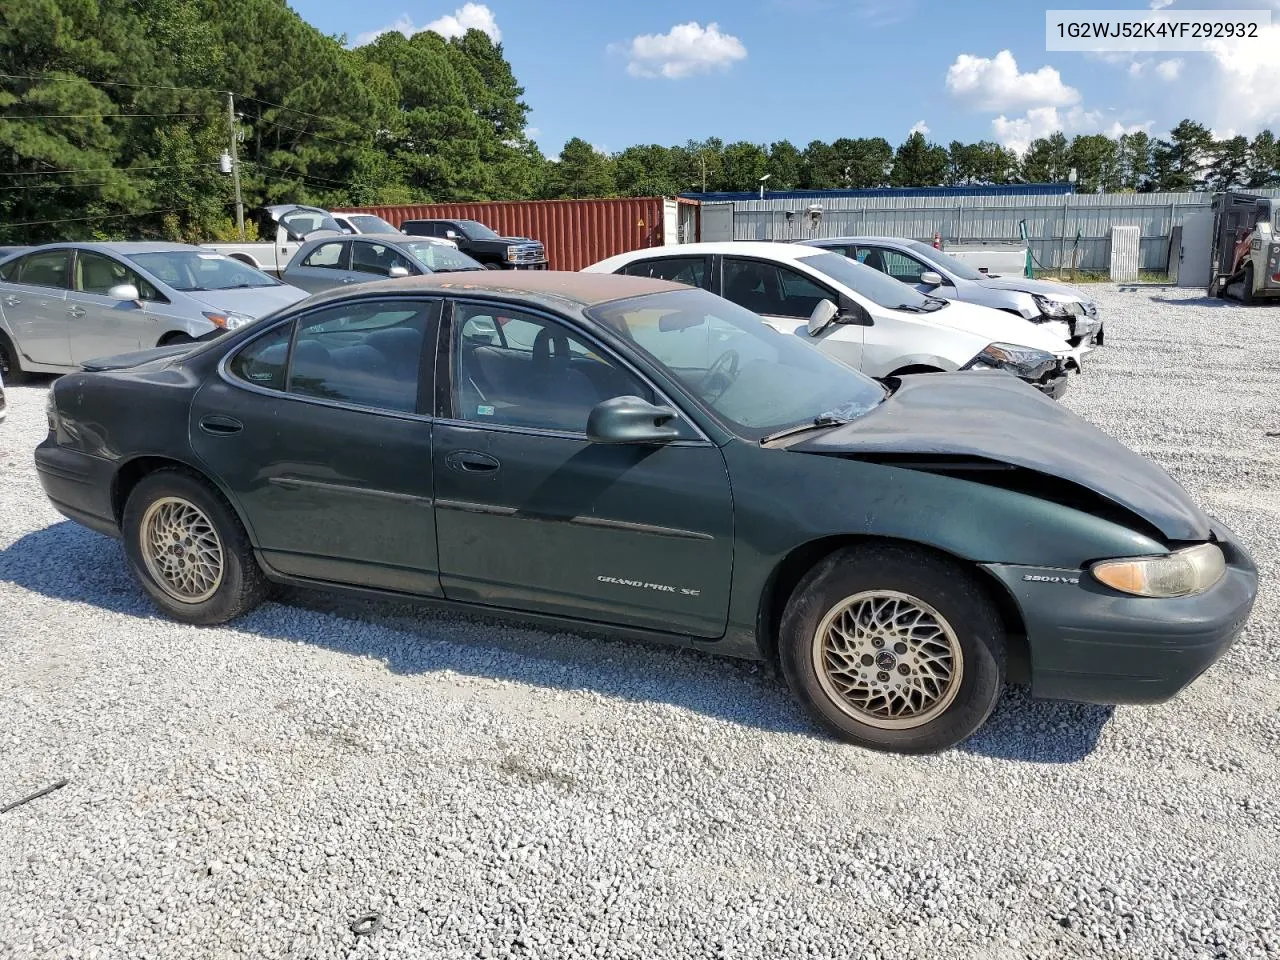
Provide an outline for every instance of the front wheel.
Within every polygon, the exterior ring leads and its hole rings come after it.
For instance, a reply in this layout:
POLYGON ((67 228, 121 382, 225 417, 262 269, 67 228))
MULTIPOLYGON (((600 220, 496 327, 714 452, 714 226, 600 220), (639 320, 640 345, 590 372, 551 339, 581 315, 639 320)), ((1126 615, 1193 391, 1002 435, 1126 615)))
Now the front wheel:
POLYGON ((253 608, 266 596, 267 582, 255 559, 250 542, 236 515, 220 493, 195 475, 179 469, 164 469, 144 477, 129 495, 122 520, 122 537, 132 573, 157 606, 172 618, 183 622, 205 625, 225 622, 253 608))
POLYGON ((890 544, 839 550, 812 570, 796 588, 783 615, 779 645, 781 665, 791 690, 825 728, 842 739, 877 750, 905 753, 927 753, 946 749, 966 739, 981 727, 996 705, 1003 688, 1004 633, 998 614, 971 574, 955 561, 921 550, 890 544))
POLYGON ((1254 291, 1254 268, 1252 262, 1245 267, 1243 275, 1243 287, 1241 297, 1242 302, 1247 305, 1251 305, 1255 302, 1254 291))
POLYGON ((0 331, 0 381, 12 385, 16 385, 26 382, 28 378, 27 374, 21 368, 16 348, 4 333, 0 331))

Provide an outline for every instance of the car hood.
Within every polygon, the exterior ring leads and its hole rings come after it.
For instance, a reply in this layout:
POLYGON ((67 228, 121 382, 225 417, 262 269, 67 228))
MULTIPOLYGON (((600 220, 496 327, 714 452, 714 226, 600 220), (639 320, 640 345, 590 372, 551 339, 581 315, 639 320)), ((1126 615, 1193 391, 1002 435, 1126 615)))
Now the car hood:
POLYGON ((789 450, 825 454, 932 454, 980 457, 1051 475, 1084 487, 1142 517, 1172 541, 1207 541, 1211 522, 1177 482, 1160 467, 1126 447, 1049 398, 1011 376, 997 372, 959 372, 904 377, 898 390, 872 411, 845 425, 809 436, 789 446, 789 450))
POLYGON ((988 342, 998 342, 1030 347, 1061 355, 1070 349, 1066 341, 1040 326, 1015 315, 993 308, 961 301, 949 301, 948 306, 928 314, 911 314, 934 324, 977 334, 986 338, 988 342))
POLYGON ((1037 294, 1059 300, 1072 300, 1088 303, 1091 299, 1078 290, 1068 285, 1050 281, 1016 277, 1002 277, 987 277, 973 282, 989 289, 1008 290, 1037 294))
POLYGON ((309 294, 299 288, 286 284, 276 286, 222 290, 191 291, 187 294, 214 311, 235 312, 255 319, 306 298, 309 294))

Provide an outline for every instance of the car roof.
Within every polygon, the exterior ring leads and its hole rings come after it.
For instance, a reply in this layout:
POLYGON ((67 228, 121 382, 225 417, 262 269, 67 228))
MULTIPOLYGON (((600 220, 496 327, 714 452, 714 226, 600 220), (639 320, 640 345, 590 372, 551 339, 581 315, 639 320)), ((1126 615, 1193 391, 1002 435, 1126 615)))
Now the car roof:
POLYGON ((753 256, 775 259, 792 260, 813 255, 812 249, 792 243, 777 241, 716 241, 678 244, 647 248, 619 255, 615 259, 621 260, 625 258, 636 259, 653 256, 668 256, 726 254, 753 256))
POLYGON ((896 245, 909 245, 919 242, 910 238, 879 236, 845 236, 810 238, 800 241, 804 245, 815 245, 823 243, 868 243, 896 245))
MULTIPOLYGON (((607 302, 663 292, 691 290, 687 284, 650 278, 560 271, 488 271, 481 277, 471 272, 459 273, 444 272, 412 277, 381 280, 360 292, 380 295, 413 294, 494 295, 535 305, 552 301, 586 307, 607 302)), ((339 289, 313 297, 313 303, 342 299, 349 291, 339 289)))
POLYGON ((22 252, 33 252, 41 250, 69 249, 73 248, 121 255, 186 251, 196 251, 206 253, 212 253, 207 249, 193 245, 170 242, 154 241, 134 241, 72 242, 64 241, 22 248, 22 252))

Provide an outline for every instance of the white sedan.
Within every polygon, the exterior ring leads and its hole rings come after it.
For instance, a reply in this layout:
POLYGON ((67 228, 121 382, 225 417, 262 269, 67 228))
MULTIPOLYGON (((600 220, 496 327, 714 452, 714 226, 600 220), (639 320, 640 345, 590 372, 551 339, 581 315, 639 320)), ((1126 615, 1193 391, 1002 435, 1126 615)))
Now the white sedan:
POLYGON ((1065 340, 1019 317, 987 307, 928 296, 888 276, 838 254, 796 244, 740 241, 663 246, 625 253, 586 267, 584 272, 616 273, 663 278, 705 288, 757 313, 778 330, 813 340, 821 349, 876 378, 920 373, 972 369, 1005 369, 1054 398, 1065 390, 1069 370, 1079 370, 1079 355, 1065 340))

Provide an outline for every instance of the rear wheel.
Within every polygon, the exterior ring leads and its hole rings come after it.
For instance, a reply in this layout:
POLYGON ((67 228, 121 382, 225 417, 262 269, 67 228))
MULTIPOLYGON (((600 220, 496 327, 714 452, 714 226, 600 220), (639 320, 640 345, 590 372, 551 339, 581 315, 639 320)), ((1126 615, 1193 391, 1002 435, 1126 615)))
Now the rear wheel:
POLYGON ((926 753, 946 749, 966 739, 982 726, 999 699, 1003 684, 1004 634, 1000 619, 981 587, 961 564, 922 550, 892 544, 842 549, 823 561, 796 587, 783 616, 779 647, 782 669, 793 692, 825 728, 842 739, 873 749, 906 753, 926 753))
POLYGON ((220 493, 199 477, 180 469, 164 469, 144 477, 128 496, 122 522, 122 537, 133 574, 159 608, 175 620, 197 624, 223 623, 253 608, 266 596, 268 584, 257 563, 250 542, 236 515, 220 493))
POLYGON ((1245 267, 1243 275, 1243 286, 1241 296, 1242 303, 1249 305, 1255 303, 1254 290, 1254 268, 1252 262, 1245 267))
POLYGON ((16 385, 27 381, 28 375, 22 370, 18 357, 18 352, 5 333, 0 332, 0 378, 6 383, 16 385))

